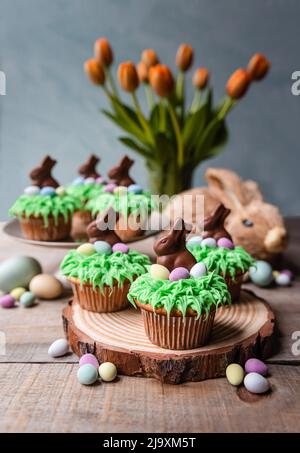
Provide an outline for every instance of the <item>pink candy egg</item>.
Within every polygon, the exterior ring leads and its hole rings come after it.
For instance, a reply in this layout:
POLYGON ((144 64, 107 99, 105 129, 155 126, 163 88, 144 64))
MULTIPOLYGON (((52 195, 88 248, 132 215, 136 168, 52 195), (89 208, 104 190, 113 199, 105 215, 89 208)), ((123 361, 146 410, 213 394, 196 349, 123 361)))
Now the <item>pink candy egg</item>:
POLYGON ((9 294, 5 295, 0 298, 0 305, 4 308, 10 308, 14 307, 15 303, 15 298, 13 297, 9 294))
POLYGON ((100 177, 97 177, 95 181, 97 185, 98 184, 103 184, 104 183, 104 179, 101 175, 100 177))
POLYGON ((112 251, 115 252, 128 253, 129 249, 129 248, 126 244, 122 243, 117 243, 112 246, 112 251))
POLYGON ((93 366, 97 369, 98 369, 99 365, 99 363, 97 359, 93 354, 89 353, 87 353, 82 356, 79 361, 79 365, 80 367, 86 364, 89 364, 93 366))
POLYGON ((170 273, 169 278, 170 281, 177 281, 182 279, 186 279, 190 278, 190 274, 188 270, 186 268, 182 267, 177 267, 170 273))
POLYGON ((232 241, 224 236, 217 241, 217 245, 218 247, 222 247, 230 249, 234 249, 234 245, 232 241))
POLYGON ((110 193, 114 191, 114 189, 118 186, 114 183, 111 183, 107 184, 104 188, 104 192, 106 192, 110 193))
POLYGON ((268 372, 267 366, 260 360, 255 358, 250 358, 252 359, 248 359, 245 364, 245 372, 248 373, 254 372, 259 374, 263 376, 266 376, 268 372))

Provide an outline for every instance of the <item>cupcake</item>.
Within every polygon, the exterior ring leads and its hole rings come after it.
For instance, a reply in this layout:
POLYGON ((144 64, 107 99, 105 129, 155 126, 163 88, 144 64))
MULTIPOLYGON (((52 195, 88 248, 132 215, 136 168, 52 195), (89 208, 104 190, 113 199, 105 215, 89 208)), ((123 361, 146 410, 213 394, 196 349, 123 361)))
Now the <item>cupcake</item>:
POLYGON ((10 209, 9 214, 18 218, 23 235, 26 239, 42 241, 58 241, 70 238, 71 225, 71 221, 74 211, 80 207, 80 202, 69 195, 66 192, 51 175, 51 170, 57 162, 50 157, 46 156, 39 167, 35 168, 30 174, 32 185, 26 188, 23 195, 18 198, 10 209))
POLYGON ((182 219, 178 219, 169 233, 158 240, 153 247, 157 255, 157 263, 152 265, 148 272, 137 278, 131 285, 128 296, 129 301, 136 307, 141 309, 146 333, 152 343, 166 349, 185 350, 197 348, 207 344, 211 334, 216 310, 219 306, 230 303, 230 296, 224 279, 215 273, 207 273, 205 266, 199 265, 193 256, 186 248, 186 229, 182 219))
POLYGON ((202 237, 197 236, 190 239, 187 243, 187 247, 199 263, 203 263, 208 271, 216 273, 224 277, 229 291, 231 295, 232 303, 239 300, 242 282, 245 274, 254 263, 254 259, 242 247, 234 246, 230 235, 224 227, 224 221, 230 211, 221 204, 217 208, 212 215, 206 218, 204 222, 204 232, 202 237))
POLYGON ((130 285, 135 279, 146 272, 151 263, 147 256, 130 249, 126 244, 122 243, 115 231, 108 229, 104 230, 102 227, 105 221, 103 218, 89 227, 89 233, 94 236, 89 239, 94 242, 83 244, 76 249, 69 252, 66 256, 61 264, 61 270, 63 274, 70 281, 73 290, 74 296, 81 307, 92 312, 112 312, 124 309, 129 305, 127 296, 130 285))

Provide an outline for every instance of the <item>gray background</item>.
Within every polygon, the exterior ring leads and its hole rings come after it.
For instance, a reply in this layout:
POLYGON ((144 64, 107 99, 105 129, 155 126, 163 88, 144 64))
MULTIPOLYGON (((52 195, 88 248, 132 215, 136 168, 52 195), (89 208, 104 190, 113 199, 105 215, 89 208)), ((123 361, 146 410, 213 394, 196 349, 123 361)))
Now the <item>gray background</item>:
MULTIPOLYGON (((217 98, 223 95, 226 81, 230 73, 238 67, 245 66, 250 56, 257 51, 265 53, 272 62, 272 71, 267 79, 254 86, 229 118, 231 139, 223 154, 198 168, 194 184, 203 184, 203 172, 208 165, 229 167, 239 172, 242 176, 256 179, 261 185, 268 200, 279 205, 286 215, 295 215, 300 213, 299 152, 300 98, 291 94, 291 73, 300 68, 299 53, 299 26, 300 2, 295 0, 134 0, 15 0, 0 0, 0 69, 7 74, 7 96, 0 96, 0 218, 5 218, 10 205, 28 183, 27 173, 47 152, 59 160, 54 175, 63 183, 73 180, 78 165, 91 151, 102 155, 101 171, 105 172, 127 149, 116 140, 120 131, 99 113, 99 107, 107 104, 100 90, 88 82, 83 72, 82 63, 91 55, 94 39, 106 35, 114 47, 117 63, 128 58, 138 62, 141 49, 149 47, 155 48, 164 62, 173 66, 175 51, 180 42, 190 42, 195 48, 196 64, 210 68, 217 98)), ((146 172, 141 158, 137 157, 133 175, 141 183, 145 184, 146 172)))

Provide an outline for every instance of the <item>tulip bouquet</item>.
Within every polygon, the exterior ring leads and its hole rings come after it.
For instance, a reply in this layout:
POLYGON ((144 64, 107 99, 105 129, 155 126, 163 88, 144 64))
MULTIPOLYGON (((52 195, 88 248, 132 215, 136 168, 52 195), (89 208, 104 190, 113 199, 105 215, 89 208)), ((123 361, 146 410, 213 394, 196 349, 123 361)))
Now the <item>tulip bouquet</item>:
POLYGON ((173 195, 191 187, 194 169, 203 161, 217 155, 221 150, 228 138, 226 123, 226 117, 235 104, 242 98, 253 81, 261 80, 267 74, 270 64, 262 54, 255 54, 249 62, 247 69, 237 69, 228 79, 226 88, 227 94, 218 106, 213 105, 213 91, 209 83, 209 72, 204 66, 196 69, 193 76, 194 97, 192 103, 188 106, 185 94, 186 73, 193 63, 193 48, 187 44, 181 44, 176 55, 177 74, 175 79, 168 66, 160 63, 157 55, 153 49, 147 49, 142 52, 141 60, 136 66, 130 61, 120 63, 118 70, 118 79, 121 89, 131 94, 132 105, 125 104, 121 99, 119 90, 114 81, 111 71, 113 60, 113 51, 107 39, 101 38, 94 43, 94 58, 85 62, 85 71, 92 82, 101 87, 110 101, 111 111, 101 110, 105 115, 128 134, 120 137, 120 141, 144 157, 149 171, 149 180, 152 193, 173 195), (140 85, 144 86, 149 110, 146 115, 142 110, 136 92, 140 85))

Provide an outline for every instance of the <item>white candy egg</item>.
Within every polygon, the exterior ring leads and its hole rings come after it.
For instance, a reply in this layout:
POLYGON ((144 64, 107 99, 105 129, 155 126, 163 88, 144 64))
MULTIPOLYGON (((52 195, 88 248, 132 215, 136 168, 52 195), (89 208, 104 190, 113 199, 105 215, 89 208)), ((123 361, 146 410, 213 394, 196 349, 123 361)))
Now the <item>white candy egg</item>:
POLYGON ((244 384, 247 390, 252 393, 257 394, 261 394, 266 392, 270 389, 269 383, 267 379, 261 375, 255 372, 250 372, 252 373, 247 374, 244 379, 244 384))
POLYGON ((69 349, 69 345, 67 340, 63 338, 59 339, 58 339, 52 343, 48 350, 48 355, 53 358, 60 357, 68 353, 69 349))

